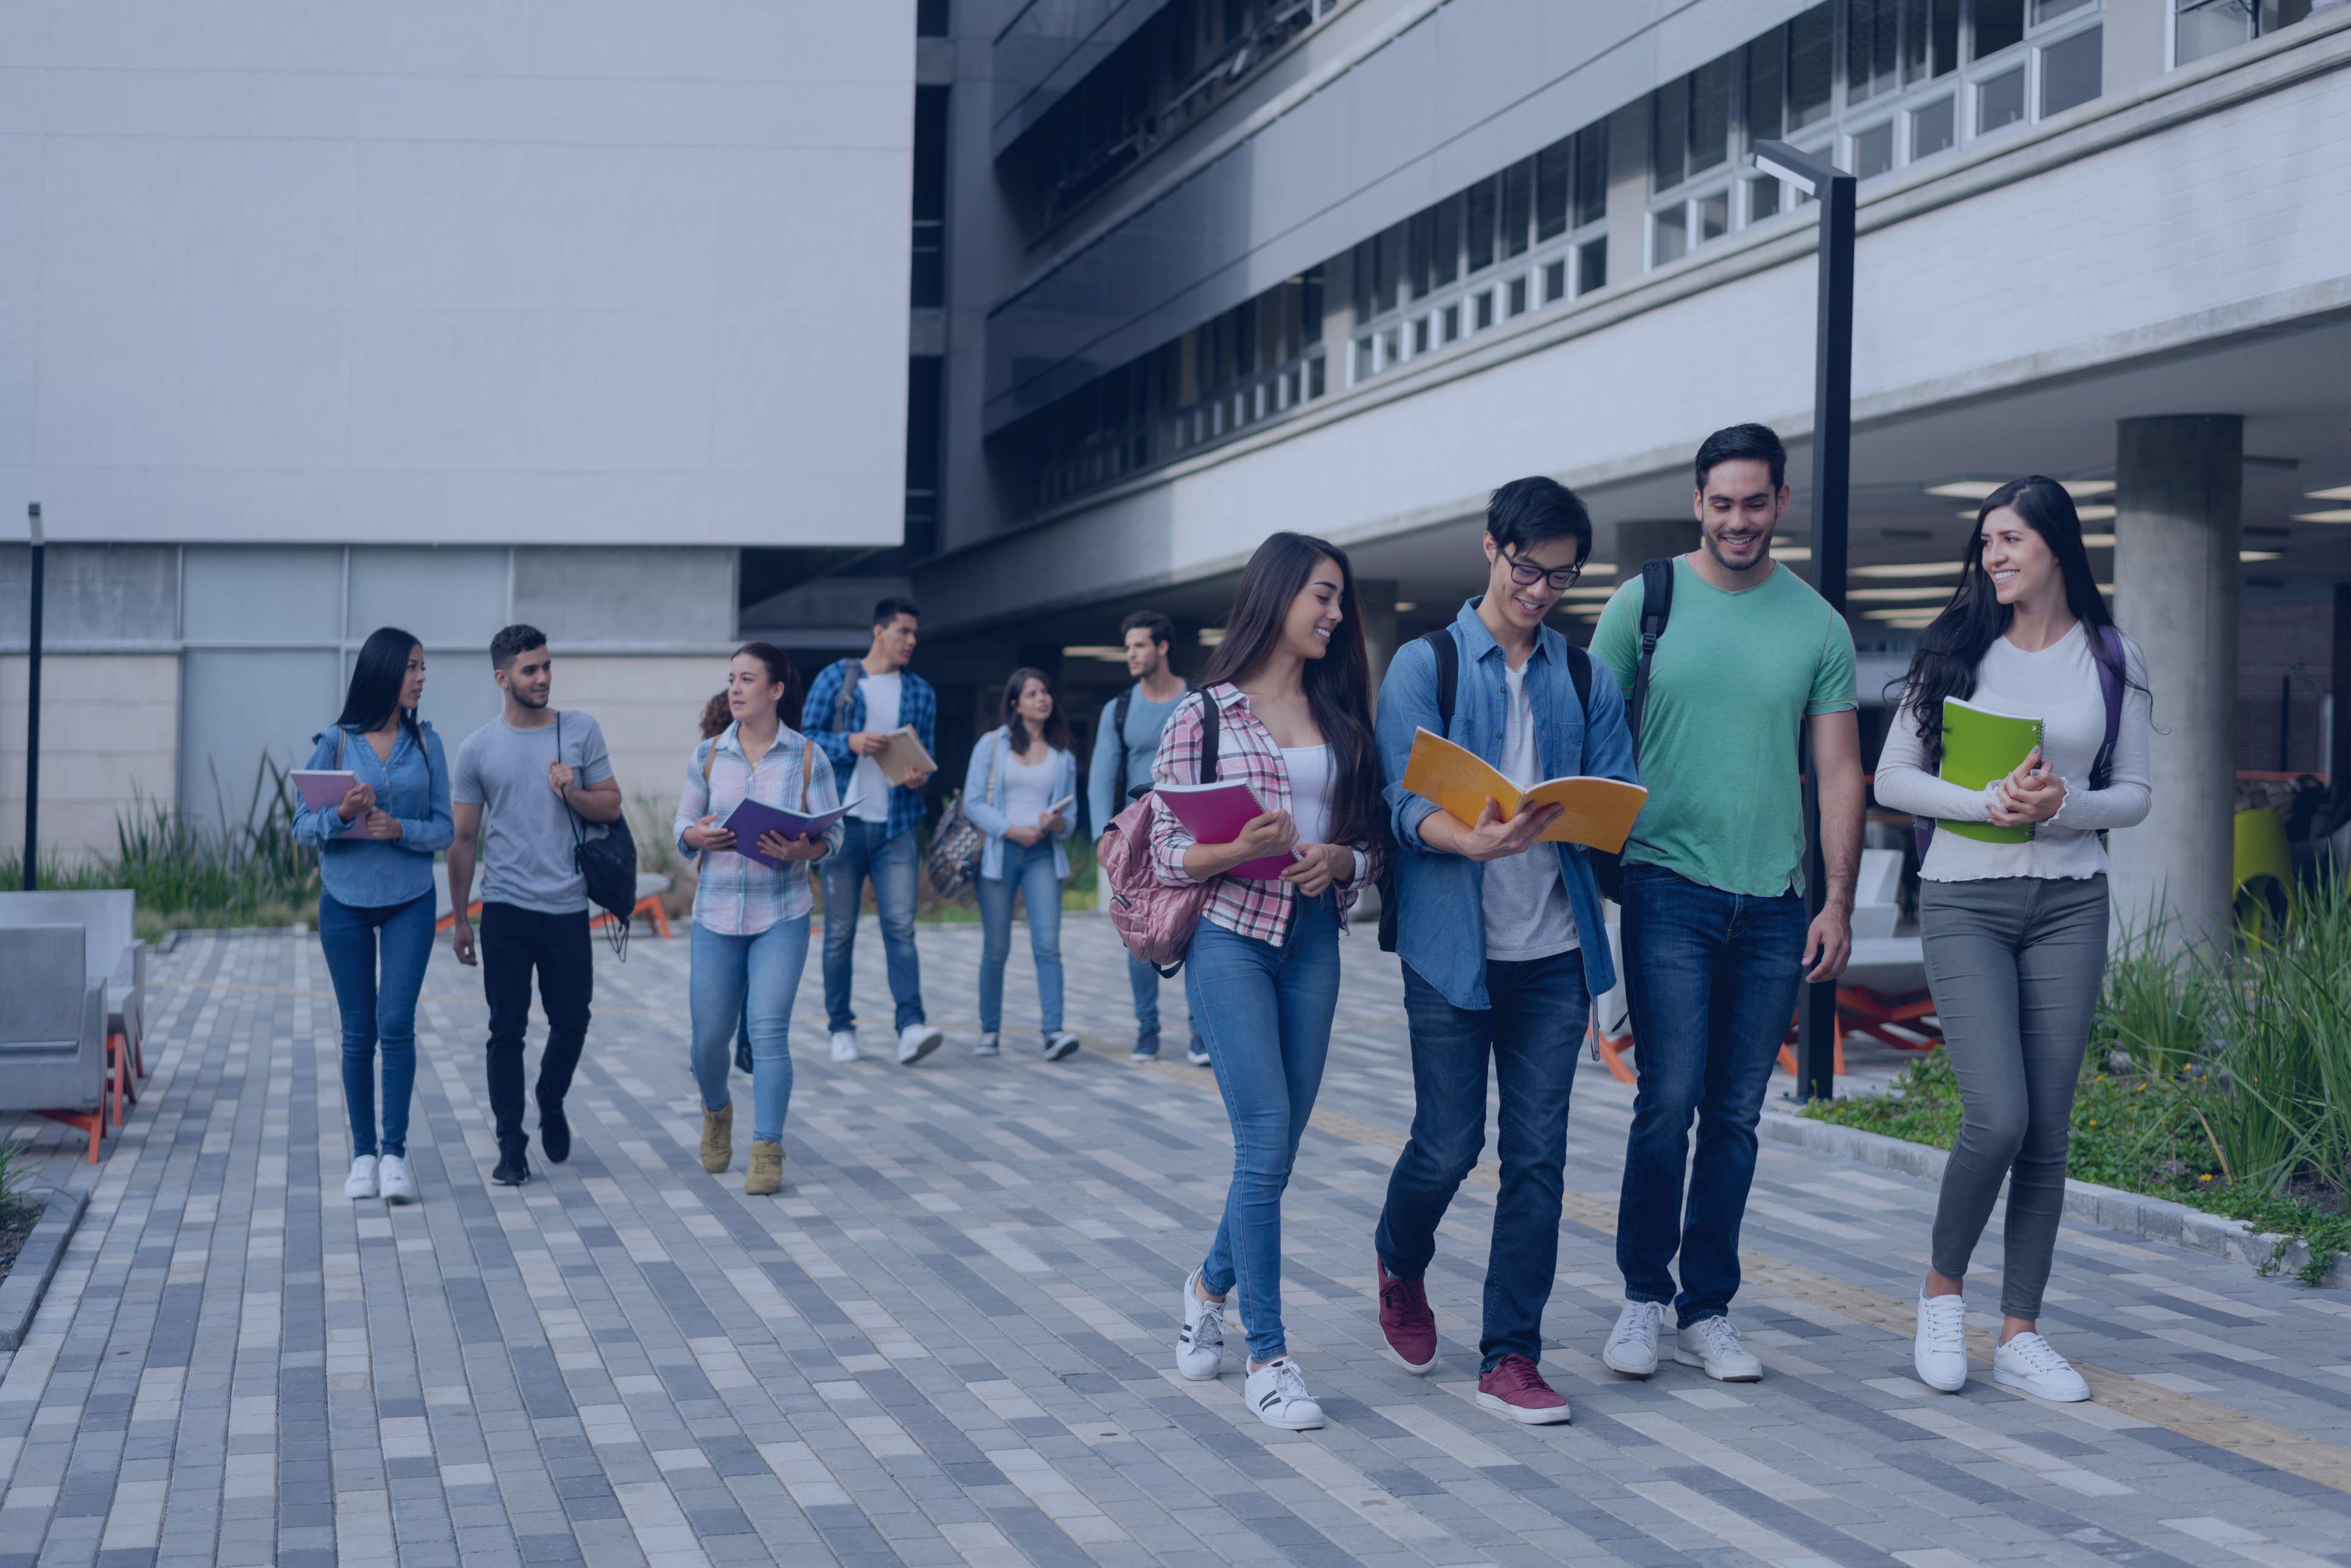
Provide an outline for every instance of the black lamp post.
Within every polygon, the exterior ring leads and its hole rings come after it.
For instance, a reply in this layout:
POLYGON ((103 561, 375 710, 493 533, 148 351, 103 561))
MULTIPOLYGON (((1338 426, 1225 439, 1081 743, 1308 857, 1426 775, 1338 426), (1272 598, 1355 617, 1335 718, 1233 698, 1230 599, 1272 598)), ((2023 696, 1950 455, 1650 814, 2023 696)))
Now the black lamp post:
MULTIPOLYGON (((1840 615, 1844 612, 1850 474, 1850 422, 1856 176, 1781 141, 1761 140, 1753 150, 1754 165, 1814 195, 1820 214, 1811 535, 1812 585, 1840 615)), ((1834 1097, 1836 984, 1825 981, 1803 986, 1801 1003, 1796 1093, 1801 1100, 1834 1097)), ((1807 766, 1802 797, 1806 836, 1805 875, 1810 908, 1817 915, 1826 894, 1826 878, 1821 841, 1816 769, 1807 766)))
POLYGON ((26 892, 37 891, 37 815, 45 562, 45 544, 39 503, 28 506, 28 525, 30 543, 30 578, 26 794, 22 884, 26 892))

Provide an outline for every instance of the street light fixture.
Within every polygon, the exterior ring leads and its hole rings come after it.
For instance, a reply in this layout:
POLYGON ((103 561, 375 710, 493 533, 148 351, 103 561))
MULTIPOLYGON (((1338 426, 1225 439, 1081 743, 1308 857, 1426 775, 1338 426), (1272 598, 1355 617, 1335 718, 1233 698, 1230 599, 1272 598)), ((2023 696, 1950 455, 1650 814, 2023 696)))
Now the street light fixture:
MULTIPOLYGON (((1753 148, 1754 166, 1814 196, 1820 214, 1811 534, 1812 585, 1838 614, 1844 613, 1850 478, 1850 424, 1856 176, 1783 141, 1764 140, 1753 148)), ((1823 980, 1802 987, 1797 1055, 1797 1098, 1833 1098, 1837 1017, 1836 983, 1823 980)), ((1802 806, 1806 833, 1805 873, 1808 904, 1816 915, 1825 901, 1826 875, 1820 834, 1817 770, 1806 767, 1802 806)))
POLYGON ((45 562, 45 541, 39 503, 28 506, 28 525, 30 547, 30 590, 27 685, 26 768, 23 862, 23 891, 37 891, 37 815, 45 562))

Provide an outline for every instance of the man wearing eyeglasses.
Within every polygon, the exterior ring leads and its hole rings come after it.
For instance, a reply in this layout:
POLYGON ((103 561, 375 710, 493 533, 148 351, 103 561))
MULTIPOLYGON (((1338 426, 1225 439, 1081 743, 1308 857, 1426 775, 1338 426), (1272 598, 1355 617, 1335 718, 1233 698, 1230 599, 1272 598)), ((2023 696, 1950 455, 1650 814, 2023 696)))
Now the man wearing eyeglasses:
POLYGON ((1380 695, 1376 736, 1391 821, 1400 850, 1395 893, 1416 1096, 1412 1134, 1395 1168, 1374 1239, 1384 1349, 1414 1374, 1436 1365, 1438 1336, 1424 1283, 1440 1220, 1483 1147, 1489 1056, 1500 1088, 1500 1186, 1483 1295, 1478 1402, 1522 1424, 1565 1422, 1569 1406, 1539 1373, 1542 1320, 1554 1273, 1569 1101, 1591 998, 1616 984, 1593 877, 1581 845, 1534 841, 1559 812, 1546 806, 1505 821, 1490 797, 1473 823, 1458 821, 1401 785, 1417 729, 1439 730, 1521 786, 1571 774, 1635 779, 1619 688, 1544 620, 1579 576, 1593 542, 1589 514, 1572 492, 1547 477, 1513 480, 1491 496, 1483 546, 1489 572, 1484 594, 1466 601, 1447 631, 1458 671, 1449 727, 1441 717, 1439 649, 1426 638, 1406 644, 1391 662, 1380 695))

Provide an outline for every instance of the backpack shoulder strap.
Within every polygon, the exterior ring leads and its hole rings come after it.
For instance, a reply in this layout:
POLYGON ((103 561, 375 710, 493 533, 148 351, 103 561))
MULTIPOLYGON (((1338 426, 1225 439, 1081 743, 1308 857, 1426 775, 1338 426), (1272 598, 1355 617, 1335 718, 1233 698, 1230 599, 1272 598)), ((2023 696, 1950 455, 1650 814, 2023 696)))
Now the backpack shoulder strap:
POLYGON ((832 728, 837 732, 847 729, 848 718, 857 685, 862 671, 862 662, 853 658, 841 660, 841 684, 836 697, 832 728))
POLYGON ((1655 648, 1668 623, 1673 600, 1674 563, 1671 558, 1645 561, 1642 570, 1643 602, 1639 622, 1640 644, 1635 688, 1627 706, 1627 725, 1636 760, 1645 717, 1655 648))
POLYGON ((1567 664, 1578 700, 1579 711, 1589 723, 1593 676, 1592 661, 1587 651, 1570 643, 1567 649, 1567 664))
POLYGON ((716 736, 706 737, 703 744, 703 758, 701 767, 701 776, 706 787, 710 781, 715 758, 716 736))
POLYGON ((1436 662, 1437 696, 1441 733, 1449 738, 1449 728, 1457 706, 1459 678, 1459 649, 1449 627, 1443 627, 1424 634, 1423 640, 1430 647, 1436 662))
POLYGON ((1130 686, 1119 697, 1114 706, 1112 722, 1118 747, 1118 773, 1115 789, 1121 793, 1127 788, 1130 751, 1125 734, 1125 728, 1133 707, 1135 687, 1130 686))
POLYGON ((1219 745, 1220 716, 1217 700, 1204 688, 1200 695, 1202 703, 1202 736, 1197 782, 1206 783, 1214 781, 1217 774, 1219 745))
POLYGON ((801 814, 806 816, 809 807, 812 778, 813 755, 816 747, 803 736, 801 742, 803 754, 800 784, 801 814))

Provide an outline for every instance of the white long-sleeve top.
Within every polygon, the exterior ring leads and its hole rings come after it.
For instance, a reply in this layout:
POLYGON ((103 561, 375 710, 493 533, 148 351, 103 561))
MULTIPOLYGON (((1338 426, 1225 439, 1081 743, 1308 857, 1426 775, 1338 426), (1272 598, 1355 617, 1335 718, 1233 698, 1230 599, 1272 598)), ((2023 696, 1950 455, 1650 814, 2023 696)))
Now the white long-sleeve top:
MULTIPOLYGON (((2025 842, 1991 844, 1949 832, 1936 832, 1919 873, 1923 880, 1951 882, 2011 877, 2086 879, 2112 869, 2098 831, 2136 825, 2145 818, 2151 803, 2148 755, 2149 701, 2141 652, 2125 637, 2126 684, 2108 787, 2093 791, 2088 776, 2105 736, 2105 710, 2098 672, 2085 627, 2078 622, 2071 631, 2040 653, 2025 653, 2002 637, 1995 640, 1979 665, 1971 703, 2003 715, 2043 721, 2044 757, 2067 786, 2061 810, 2025 842)), ((1882 752, 1875 778, 1876 799, 1886 808, 1946 821, 1988 821, 1993 786, 1978 791, 1944 781, 1925 768, 1926 749, 1915 716, 1906 709, 1897 714, 1882 752)))

